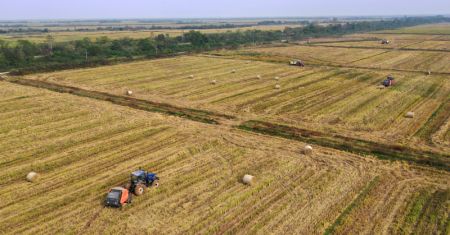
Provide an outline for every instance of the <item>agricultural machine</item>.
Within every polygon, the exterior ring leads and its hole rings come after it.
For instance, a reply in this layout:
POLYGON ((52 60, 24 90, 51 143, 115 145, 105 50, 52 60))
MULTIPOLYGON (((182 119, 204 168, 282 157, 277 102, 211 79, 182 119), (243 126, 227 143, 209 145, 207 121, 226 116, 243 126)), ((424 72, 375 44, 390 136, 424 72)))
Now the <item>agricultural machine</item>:
POLYGON ((132 192, 137 196, 142 195, 148 187, 159 187, 159 178, 156 174, 152 173, 142 170, 136 170, 138 171, 132 172, 130 182, 123 187, 117 187, 110 189, 107 195, 105 202, 105 206, 116 207, 121 207, 132 202, 132 192))
POLYGON ((395 82, 394 78, 390 75, 382 82, 382 85, 386 87, 392 86, 396 83, 395 82))
POLYGON ((116 187, 111 189, 110 189, 108 193, 106 198, 105 205, 111 207, 121 207, 132 202, 132 194, 128 192, 130 191, 128 189, 121 187, 116 187))
POLYGON ((154 187, 158 187, 159 185, 159 178, 156 174, 152 173, 142 170, 137 170, 131 174, 131 178, 130 183, 127 184, 127 188, 136 195, 139 196, 143 194, 147 188, 152 186, 154 187))
POLYGON ((299 60, 291 60, 289 64, 293 66, 297 66, 304 67, 305 65, 303 61, 299 60))

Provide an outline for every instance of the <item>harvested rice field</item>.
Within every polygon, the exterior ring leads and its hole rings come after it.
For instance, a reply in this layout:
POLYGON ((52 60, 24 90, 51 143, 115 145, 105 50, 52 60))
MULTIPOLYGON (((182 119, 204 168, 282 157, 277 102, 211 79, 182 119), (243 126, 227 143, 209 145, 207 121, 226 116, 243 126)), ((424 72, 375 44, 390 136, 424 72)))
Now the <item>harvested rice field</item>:
POLYGON ((22 76, 0 75, 0 226, 0 234, 332 234, 450 234, 450 68, 449 35, 441 34, 443 25, 384 32, 367 33, 334 38, 311 39, 307 42, 281 43, 150 60, 143 60, 106 66, 31 74, 22 76), (121 208, 104 207, 105 196, 110 188, 124 185, 130 181, 130 173, 140 168, 156 173, 159 177, 159 187, 150 187, 144 195, 133 197, 133 202, 121 208), (392 87, 379 86, 388 75, 393 75, 395 83, 392 87), (290 59, 301 59, 307 67, 288 66, 290 59), (391 45, 380 45, 381 38, 390 39, 391 45), (30 179, 30 172, 36 172, 37 178, 30 179))
POLYGON ((374 48, 387 49, 385 48, 394 49, 419 50, 427 50, 446 51, 450 52, 450 40, 433 41, 411 40, 404 40, 399 39, 395 40, 390 40, 390 43, 386 45, 381 44, 381 40, 373 41, 347 42, 320 43, 318 46, 328 46, 350 48, 367 48, 369 49, 374 48))
POLYGON ((408 71, 425 72, 429 70, 438 72, 450 74, 450 52, 432 51, 421 50, 417 51, 413 50, 399 50, 372 48, 349 48, 323 47, 319 46, 297 46, 273 47, 250 49, 242 50, 241 54, 248 55, 254 55, 281 60, 289 60, 289 58, 301 58, 306 62, 315 65, 328 65, 349 67, 378 69, 387 70, 397 70, 408 71))
MULTIPOLYGON (((448 109, 450 86, 447 75, 437 74, 429 76, 423 73, 368 70, 339 67, 312 67, 302 68, 289 66, 285 64, 239 59, 227 59, 208 56, 186 56, 182 57, 139 62, 97 68, 74 70, 26 76, 26 78, 119 95, 124 95, 127 90, 132 90, 135 98, 169 103, 173 105, 207 110, 230 115, 240 120, 262 120, 292 125, 309 129, 360 137, 366 139, 388 142, 394 141, 403 144, 422 143, 443 151, 449 150, 450 144, 447 133, 450 120, 448 109), (397 80, 396 86, 381 90, 379 85, 391 73, 397 80), (413 111, 417 115, 413 118, 405 118, 406 113, 413 111), (215 84, 210 83, 215 80, 215 84)), ((260 57, 242 56, 247 59, 261 59, 260 57)), ((384 61, 386 65, 395 61, 384 61)), ((310 51, 318 48, 309 46, 310 51)))
MULTIPOLYGON (((307 155, 300 153, 306 143, 247 132, 224 125, 208 125, 176 117, 119 106, 107 102, 0 81, 0 196, 0 226, 5 234, 102 234, 119 233, 142 234, 212 234, 216 233, 245 234, 252 233, 305 234, 420 233, 448 234, 450 179, 449 171, 440 171, 399 162, 382 161, 370 156, 361 156, 338 150, 313 145, 313 153, 307 155), (129 178, 130 171, 141 167, 159 174, 161 185, 157 188, 151 188, 143 196, 135 197, 133 203, 121 209, 103 208, 103 201, 108 188, 124 184, 129 178), (25 177, 29 171, 37 171, 41 177, 34 183, 26 182, 25 177), (245 173, 256 177, 253 186, 243 185, 240 180, 245 173)), ((220 63, 234 63, 227 60, 220 63)))
POLYGON ((266 55, 270 57, 277 56, 287 58, 300 58, 306 62, 310 63, 321 64, 350 64, 356 61, 362 60, 376 56, 380 54, 390 52, 387 50, 371 49, 361 48, 363 49, 355 48, 332 48, 316 46, 310 46, 300 45, 298 46, 290 46, 270 47, 266 47, 246 49, 242 50, 242 53, 252 55, 252 53, 266 55))
POLYGON ((379 33, 381 32, 376 33, 372 33, 368 32, 370 33, 359 34, 345 35, 344 38, 364 38, 368 39, 373 38, 385 39, 396 40, 411 40, 415 41, 420 40, 448 40, 448 36, 450 36, 450 35, 444 35, 422 34, 406 34, 384 33, 379 33))
POLYGON ((441 23, 437 24, 430 24, 420 25, 412 27, 407 27, 393 30, 389 30, 381 31, 381 33, 405 34, 429 34, 446 35, 450 35, 450 23, 441 23))

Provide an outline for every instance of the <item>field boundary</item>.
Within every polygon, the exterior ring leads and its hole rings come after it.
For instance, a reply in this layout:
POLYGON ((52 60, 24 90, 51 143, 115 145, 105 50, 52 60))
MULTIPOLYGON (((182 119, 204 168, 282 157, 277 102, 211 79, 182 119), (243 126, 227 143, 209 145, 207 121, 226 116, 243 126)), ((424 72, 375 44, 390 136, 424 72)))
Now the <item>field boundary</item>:
POLYGON ((241 124, 237 128, 248 131, 267 135, 276 136, 288 139, 296 140, 309 143, 353 153, 360 155, 372 155, 380 159, 393 161, 396 160, 406 161, 420 165, 429 166, 441 170, 450 171, 450 155, 437 152, 420 150, 401 145, 380 143, 367 140, 353 138, 335 134, 328 134, 321 132, 298 128, 289 126, 254 120, 250 120, 241 124))
POLYGON ((236 118, 230 115, 216 113, 211 111, 201 110, 179 107, 164 103, 159 103, 130 97, 115 95, 103 92, 87 90, 80 88, 56 84, 42 81, 19 78, 11 78, 9 79, 3 79, 9 82, 21 85, 47 89, 53 91, 61 93, 67 93, 83 97, 86 97, 109 102, 123 106, 127 106, 132 108, 146 111, 162 113, 170 115, 184 118, 199 122, 210 124, 219 124, 221 120, 227 119, 231 120, 236 118))

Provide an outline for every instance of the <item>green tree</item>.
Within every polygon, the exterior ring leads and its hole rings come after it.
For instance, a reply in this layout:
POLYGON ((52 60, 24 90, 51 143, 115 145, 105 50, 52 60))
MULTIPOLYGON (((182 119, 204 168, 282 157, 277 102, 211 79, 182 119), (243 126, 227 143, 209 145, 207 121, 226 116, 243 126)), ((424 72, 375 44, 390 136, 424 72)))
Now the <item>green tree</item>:
POLYGON ((202 34, 201 32, 192 30, 184 35, 184 37, 186 41, 191 43, 195 48, 203 48, 207 47, 208 43, 208 39, 206 35, 202 34))
POLYGON ((138 46, 138 50, 143 54, 148 55, 146 56, 156 55, 156 47, 155 42, 148 38, 145 39, 140 39, 137 44, 138 46))

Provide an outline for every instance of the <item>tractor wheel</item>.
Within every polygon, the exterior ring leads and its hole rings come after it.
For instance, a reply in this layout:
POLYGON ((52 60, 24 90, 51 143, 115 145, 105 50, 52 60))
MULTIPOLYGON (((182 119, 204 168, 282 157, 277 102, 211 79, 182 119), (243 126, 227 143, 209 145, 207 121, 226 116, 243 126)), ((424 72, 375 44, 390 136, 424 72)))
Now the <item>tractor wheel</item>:
POLYGON ((136 196, 138 196, 142 195, 145 191, 145 187, 143 185, 139 184, 140 185, 136 185, 134 192, 136 196))
POLYGON ((152 183, 152 187, 159 187, 159 181, 158 180, 154 180, 152 183))

